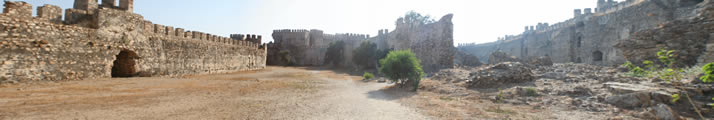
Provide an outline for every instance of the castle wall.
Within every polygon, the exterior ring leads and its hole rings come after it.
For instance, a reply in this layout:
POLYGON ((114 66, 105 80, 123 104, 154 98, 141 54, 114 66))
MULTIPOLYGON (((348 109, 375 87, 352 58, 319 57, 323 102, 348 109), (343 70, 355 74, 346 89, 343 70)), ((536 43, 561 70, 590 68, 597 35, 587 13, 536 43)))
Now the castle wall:
POLYGON ((273 35, 274 43, 269 44, 268 64, 273 65, 287 65, 287 63, 280 63, 281 56, 280 55, 281 51, 289 52, 291 59, 294 65, 307 66, 323 65, 326 51, 331 42, 340 41, 344 41, 345 44, 343 53, 344 57, 343 65, 349 65, 347 67, 353 67, 353 51, 360 46, 361 42, 366 41, 371 41, 377 44, 379 49, 406 50, 412 50, 420 60, 425 71, 430 72, 434 72, 440 69, 453 67, 453 62, 455 51, 453 44, 453 24, 451 21, 452 15, 446 15, 437 22, 423 25, 408 24, 404 23, 398 24, 396 29, 390 33, 388 30, 380 30, 379 35, 374 37, 364 34, 354 34, 350 33, 336 34, 324 34, 319 30, 274 30, 273 35))
POLYGON ((421 64, 426 72, 435 72, 441 69, 453 67, 453 62, 455 53, 455 49, 453 45, 453 24, 451 20, 454 15, 450 14, 443 17, 438 22, 423 25, 409 24, 398 20, 397 26, 394 31, 387 33, 386 45, 377 45, 380 46, 385 46, 394 50, 410 50, 415 53, 418 59, 420 59, 421 64))
POLYGON ((92 78, 103 78, 112 77, 112 69, 126 62, 134 65, 128 65, 134 76, 172 76, 194 74, 224 73, 237 71, 261 69, 265 67, 266 49, 260 48, 259 44, 245 41, 227 42, 211 41, 207 39, 198 39, 175 33, 178 30, 149 22, 144 20, 142 16, 121 10, 113 9, 96 9, 92 15, 87 15, 91 20, 86 23, 69 25, 59 24, 48 19, 19 17, 11 14, 0 14, 0 74, 0 83, 22 83, 46 81, 78 80, 92 78), (118 60, 120 53, 129 53, 130 58, 118 60), (81 25, 98 26, 96 28, 81 25))
POLYGON ((505 37, 498 41, 484 45, 469 45, 459 46, 460 50, 476 55, 480 58, 488 57, 491 52, 499 50, 521 58, 525 58, 550 55, 554 62, 558 62, 563 63, 567 62, 584 63, 600 65, 618 65, 623 63, 627 60, 621 51, 615 47, 620 41, 630 38, 635 32, 646 29, 658 28, 661 24, 678 19, 687 19, 693 17, 677 14, 682 13, 693 12, 693 6, 684 6, 671 1, 646 1, 638 0, 624 2, 617 4, 608 5, 602 8, 598 8, 595 13, 587 12, 584 14, 579 10, 575 10, 575 17, 566 21, 552 25, 544 25, 540 24, 537 30, 528 29, 521 35, 505 37))

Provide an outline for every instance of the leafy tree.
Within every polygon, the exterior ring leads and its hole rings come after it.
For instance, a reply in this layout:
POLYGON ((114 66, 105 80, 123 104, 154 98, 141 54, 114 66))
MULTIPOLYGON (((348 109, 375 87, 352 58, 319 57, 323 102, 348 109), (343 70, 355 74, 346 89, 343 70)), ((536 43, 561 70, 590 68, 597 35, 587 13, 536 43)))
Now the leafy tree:
POLYGON ((418 59, 415 55, 411 50, 400 50, 398 51, 394 51, 390 52, 385 58, 380 60, 380 67, 379 71, 392 81, 402 86, 408 85, 412 85, 414 91, 416 91, 418 87, 420 79, 426 74, 423 71, 418 59))
POLYGON ((400 17, 401 21, 402 19, 404 23, 418 23, 421 25, 437 22, 431 16, 427 15, 423 15, 413 10, 408 12, 407 12, 404 17, 400 17))
POLYGON ((360 69, 364 69, 374 65, 376 61, 380 59, 377 55, 377 46, 376 44, 369 41, 363 41, 360 45, 359 47, 354 50, 353 51, 353 55, 352 60, 360 69))
POLYGON ((329 44, 325 57, 325 64, 331 64, 336 66, 340 66, 340 63, 343 61, 344 57, 343 52, 344 54, 344 41, 340 40, 339 40, 329 44))

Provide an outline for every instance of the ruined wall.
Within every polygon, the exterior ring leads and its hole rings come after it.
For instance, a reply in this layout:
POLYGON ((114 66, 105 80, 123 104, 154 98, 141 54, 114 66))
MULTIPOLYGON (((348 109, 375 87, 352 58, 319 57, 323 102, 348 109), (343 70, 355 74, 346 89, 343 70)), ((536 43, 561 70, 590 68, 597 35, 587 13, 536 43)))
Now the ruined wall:
MULTIPOLYGON (((0 83, 7 83, 47 81, 77 80, 91 78, 104 78, 123 73, 132 76, 169 76, 191 74, 221 73, 245 70, 261 69, 265 67, 266 48, 259 48, 259 44, 247 41, 237 41, 224 37, 215 36, 211 37, 194 37, 201 32, 187 32, 180 28, 167 27, 144 20, 142 16, 120 9, 99 8, 92 10, 91 14, 85 14, 81 24, 60 24, 52 19, 46 19, 40 15, 36 18, 28 18, 23 15, 7 14, 0 15, 0 74, 0 83)), ((61 12, 50 12, 52 17, 58 13, 61 17, 61 12)), ((16 2, 7 2, 11 4, 16 2)))
POLYGON ((365 40, 369 37, 368 35, 347 33, 341 34, 326 34, 321 30, 314 29, 310 30, 302 29, 286 29, 282 30, 274 30, 273 35, 274 43, 269 43, 269 65, 286 65, 289 63, 282 63, 281 60, 280 52, 287 52, 293 65, 304 66, 318 66, 324 64, 325 54, 330 43, 332 42, 341 40, 345 42, 345 50, 343 54, 345 57, 345 61, 343 64, 347 65, 351 64, 352 52, 355 48, 359 47, 359 43, 365 40))
POLYGON ((624 57, 631 61, 640 61, 649 60, 656 61, 657 57, 655 56, 660 49, 660 48, 664 48, 677 51, 675 52, 677 61, 680 65, 687 65, 704 64, 714 62, 714 5, 710 4, 705 4, 700 11, 702 12, 692 19, 687 19, 677 20, 665 23, 656 28, 649 29, 636 32, 630 38, 620 41, 617 48, 623 51, 624 57))
POLYGON ((527 58, 541 56, 551 56, 554 62, 558 62, 562 63, 567 62, 584 63, 600 65, 618 65, 623 63, 628 60, 624 57, 623 52, 615 47, 621 41, 630 38, 635 32, 647 29, 658 28, 661 24, 671 21, 681 19, 689 19, 696 15, 696 4, 689 3, 685 0, 629 0, 625 2, 603 4, 593 12, 589 9, 582 10, 578 9, 574 10, 574 18, 556 24, 550 25, 546 23, 539 23, 535 28, 532 26, 526 27, 526 31, 522 34, 514 36, 507 36, 499 39, 499 41, 488 43, 490 45, 465 45, 459 46, 459 50, 474 54, 483 57, 494 51, 500 50, 522 58, 527 58))
POLYGON ((295 65, 306 66, 320 65, 324 64, 324 56, 329 45, 329 43, 340 40, 345 42, 344 51, 344 61, 343 65, 349 65, 346 67, 352 67, 352 51, 357 48, 364 41, 370 41, 377 44, 379 49, 406 50, 412 50, 420 60, 425 71, 430 72, 434 72, 440 69, 453 67, 453 62, 455 51, 453 44, 453 24, 451 21, 453 15, 450 14, 443 17, 438 22, 422 25, 404 23, 404 21, 399 21, 395 30, 390 32, 388 29, 379 30, 378 36, 371 37, 365 34, 342 33, 334 34, 325 34, 319 30, 292 30, 288 29, 282 30, 274 30, 273 35, 274 43, 269 44, 269 56, 268 60, 270 65, 287 65, 280 62, 280 51, 285 51, 290 53, 291 60, 295 65))
MULTIPOLYGON (((382 46, 395 50, 406 50, 411 49, 420 60, 421 64, 426 72, 435 72, 441 69, 448 68, 452 68, 454 60, 455 50, 453 42, 453 24, 451 20, 454 15, 451 14, 443 16, 438 22, 421 25, 416 23, 410 24, 400 20, 397 21, 397 26, 395 30, 386 34, 387 36, 385 43, 388 45, 377 45, 382 46)), ((377 41, 378 44, 382 42, 377 41)))

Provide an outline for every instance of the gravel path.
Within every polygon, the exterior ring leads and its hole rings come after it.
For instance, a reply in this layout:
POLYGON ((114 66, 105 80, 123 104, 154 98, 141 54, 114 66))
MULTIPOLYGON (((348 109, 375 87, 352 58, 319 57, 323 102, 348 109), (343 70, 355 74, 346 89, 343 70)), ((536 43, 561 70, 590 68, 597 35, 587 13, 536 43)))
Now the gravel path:
POLYGON ((358 81, 361 77, 335 73, 324 70, 310 70, 306 68, 294 68, 270 67, 266 70, 224 74, 189 76, 178 78, 162 78, 156 77, 148 78, 102 79, 26 85, 6 85, 0 87, 0 119, 155 119, 428 119, 412 108, 402 106, 394 97, 383 93, 380 89, 389 85, 380 83, 365 83, 358 81))

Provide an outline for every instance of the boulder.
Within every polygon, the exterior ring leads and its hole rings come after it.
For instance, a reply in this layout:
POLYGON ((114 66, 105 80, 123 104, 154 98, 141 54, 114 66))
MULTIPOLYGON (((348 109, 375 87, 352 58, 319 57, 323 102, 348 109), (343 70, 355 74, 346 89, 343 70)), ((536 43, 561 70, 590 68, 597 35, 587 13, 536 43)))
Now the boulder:
POLYGON ((520 61, 517 57, 509 55, 510 54, 501 51, 498 51, 491 53, 488 60, 489 64, 497 64, 503 62, 520 62, 520 61))
POLYGON ((471 73, 469 77, 471 79, 467 83, 468 87, 473 88, 488 88, 497 87, 506 84, 521 83, 528 82, 532 82, 535 78, 533 74, 529 68, 522 64, 518 62, 504 62, 489 66, 475 72, 471 73))
POLYGON ((664 104, 658 104, 658 105, 647 108, 642 117, 645 117, 645 119, 664 120, 679 120, 680 117, 679 116, 676 111, 672 110, 668 105, 664 104))
POLYGON ((551 57, 547 56, 543 56, 539 57, 534 57, 529 60, 529 64, 531 65, 540 66, 551 66, 553 65, 553 61, 552 61, 551 57))
POLYGON ((646 107, 651 105, 651 97, 649 92, 635 92, 637 93, 632 93, 620 95, 615 95, 607 97, 605 101, 607 103, 622 108, 632 109, 642 107, 646 107))

